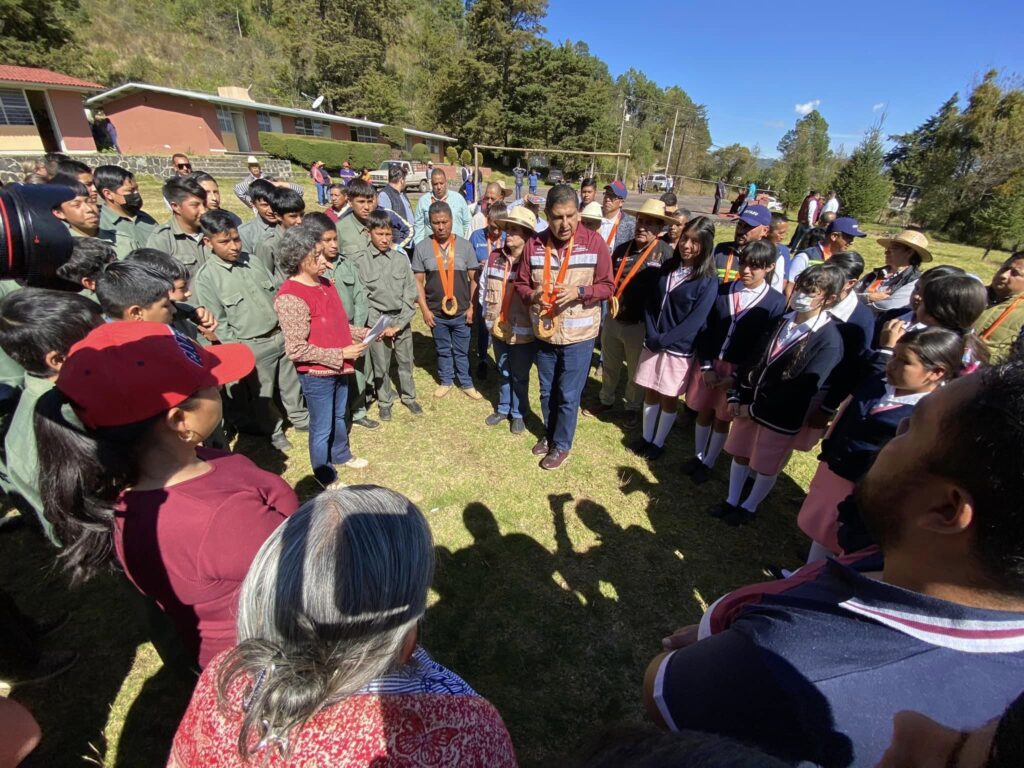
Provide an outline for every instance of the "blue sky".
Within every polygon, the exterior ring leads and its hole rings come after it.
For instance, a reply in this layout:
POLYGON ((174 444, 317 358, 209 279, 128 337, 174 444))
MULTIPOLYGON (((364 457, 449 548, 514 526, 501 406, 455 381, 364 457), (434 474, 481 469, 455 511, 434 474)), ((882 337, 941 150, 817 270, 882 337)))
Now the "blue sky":
POLYGON ((843 144, 850 150, 884 110, 886 134, 913 130, 957 90, 963 95, 974 81, 992 67, 1007 75, 1024 75, 1024 2, 999 0, 972 2, 904 0, 759 5, 638 0, 550 0, 545 24, 550 41, 584 40, 616 77, 632 66, 662 86, 680 85, 696 103, 707 105, 713 143, 760 145, 764 157, 775 157, 778 140, 808 106, 815 104, 829 124, 834 147, 843 144), (803 14, 812 20, 800 26, 796 20, 803 14))

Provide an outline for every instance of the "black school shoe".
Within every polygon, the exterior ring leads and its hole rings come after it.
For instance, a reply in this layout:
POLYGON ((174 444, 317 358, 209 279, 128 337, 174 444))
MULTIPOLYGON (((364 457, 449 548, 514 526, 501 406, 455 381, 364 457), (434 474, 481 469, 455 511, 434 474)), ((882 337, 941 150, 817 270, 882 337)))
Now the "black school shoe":
POLYGON ((711 469, 701 462, 699 465, 690 475, 692 482, 699 485, 706 483, 711 477, 711 469))
POLYGON ((504 421, 508 418, 508 416, 495 412, 485 417, 485 422, 486 426, 491 427, 496 426, 504 421))
POLYGON ((424 412, 422 408, 417 401, 413 401, 408 403, 403 403, 414 416, 422 416, 424 412))
POLYGON ((700 467, 704 466, 702 461, 698 457, 694 456, 683 464, 680 471, 683 475, 690 476, 699 470, 700 467))
POLYGON ((644 457, 648 456, 649 449, 653 447, 653 445, 641 437, 631 442, 628 448, 628 450, 638 456, 644 457))
POLYGON ((365 416, 357 420, 352 423, 368 430, 373 430, 377 429, 381 426, 379 422, 368 417, 365 416))
POLYGON ((751 512, 740 506, 722 518, 723 521, 730 526, 737 527, 750 524, 756 519, 756 512, 751 512))
POLYGON ((510 427, 510 432, 515 435, 522 434, 525 430, 525 424, 523 418, 516 418, 511 420, 510 427))
POLYGON ((722 519, 734 512, 738 507, 728 503, 727 500, 716 504, 706 510, 708 515, 712 517, 722 519))
POLYGON ((389 406, 378 406, 378 416, 381 422, 390 422, 392 419, 392 408, 389 406))

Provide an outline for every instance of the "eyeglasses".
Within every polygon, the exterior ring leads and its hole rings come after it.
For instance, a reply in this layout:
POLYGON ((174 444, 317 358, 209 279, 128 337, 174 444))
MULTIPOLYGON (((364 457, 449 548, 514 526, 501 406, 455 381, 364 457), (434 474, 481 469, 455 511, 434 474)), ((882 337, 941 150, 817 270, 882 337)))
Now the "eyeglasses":
POLYGON ((185 170, 191 170, 192 168, 191 164, 189 163, 179 163, 175 165, 178 169, 185 170))

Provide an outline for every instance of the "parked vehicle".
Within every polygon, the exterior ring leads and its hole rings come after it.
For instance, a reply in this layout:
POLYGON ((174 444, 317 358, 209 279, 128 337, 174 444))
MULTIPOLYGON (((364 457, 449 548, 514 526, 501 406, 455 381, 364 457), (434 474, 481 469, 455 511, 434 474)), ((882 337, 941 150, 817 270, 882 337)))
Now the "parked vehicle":
POLYGON ((562 183, 566 180, 562 170, 555 168, 549 169, 546 181, 550 185, 562 183))
POLYGON ((406 173, 405 182, 405 191, 417 191, 424 194, 430 190, 430 182, 426 170, 425 164, 399 160, 387 160, 382 162, 380 167, 370 173, 371 183, 378 188, 387 186, 390 168, 394 165, 400 165, 405 168, 406 173))
POLYGON ((645 187, 653 191, 666 191, 669 187, 669 180, 667 175, 662 173, 657 173, 648 175, 645 187))

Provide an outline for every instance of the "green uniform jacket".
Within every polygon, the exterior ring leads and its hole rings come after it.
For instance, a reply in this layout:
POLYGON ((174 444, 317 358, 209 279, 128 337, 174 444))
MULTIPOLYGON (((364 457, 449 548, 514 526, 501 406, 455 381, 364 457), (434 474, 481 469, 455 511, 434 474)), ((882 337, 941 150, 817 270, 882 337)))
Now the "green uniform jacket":
POLYGON ((146 247, 150 237, 158 226, 157 222, 147 213, 141 210, 134 219, 122 216, 113 211, 109 206, 103 205, 100 212, 99 238, 110 242, 114 245, 118 259, 124 259, 130 252, 139 248, 146 247))
POLYGON ((188 268, 193 279, 198 269, 206 262, 207 256, 206 250, 202 243, 202 235, 194 236, 185 233, 180 227, 173 215, 169 223, 159 226, 148 239, 146 247, 156 249, 175 257, 188 268))
POLYGON ((350 325, 357 327, 363 327, 367 325, 368 309, 367 294, 355 268, 351 261, 339 257, 333 264, 329 265, 323 276, 333 283, 343 303, 350 325))
POLYGON ((52 526, 44 516, 39 487, 37 447, 34 426, 34 415, 38 400, 54 387, 54 383, 46 378, 25 374, 23 391, 5 440, 5 447, 8 460, 8 474, 12 488, 29 503, 38 516, 44 532, 53 544, 61 546, 52 526))
MULTIPOLYGON (((280 226, 274 228, 259 244, 253 256, 254 259, 260 262, 265 268, 267 272, 276 278, 279 274, 276 263, 276 253, 283 231, 280 226)), ((283 280, 278 280, 279 284, 283 280)))
MULTIPOLYGON (((0 348, 0 383, 19 389, 23 386, 25 370, 0 348)), ((13 280, 0 280, 0 300, 22 286, 13 280)))
POLYGON ((193 281, 193 290, 199 304, 213 313, 218 322, 217 335, 223 341, 246 341, 268 336, 278 329, 278 320, 273 304, 277 289, 277 283, 261 263, 243 252, 234 264, 213 256, 197 272, 193 281))
MULTIPOLYGON (((1019 336, 1024 325, 1024 300, 1017 302, 1010 314, 998 326, 985 341, 989 348, 993 364, 1003 361, 1008 357, 1014 344, 1019 336)), ((1019 297, 1011 296, 985 310, 979 317, 974 326, 975 331, 981 336, 993 325, 1007 308, 1019 297)))
POLYGON ((409 258, 406 254, 395 249, 384 253, 372 247, 356 257, 354 264, 367 295, 368 309, 366 324, 372 327, 383 313, 394 316, 393 326, 402 329, 410 323, 415 313, 418 297, 418 293, 409 258))
POLYGON ((336 226, 339 244, 339 253, 342 258, 351 258, 370 248, 371 244, 368 231, 363 223, 362 224, 353 212, 339 219, 336 226))
POLYGON ((249 254, 255 254, 259 245, 277 228, 277 224, 267 224, 260 216, 256 215, 254 219, 249 220, 238 227, 238 232, 241 239, 244 251, 249 254))

